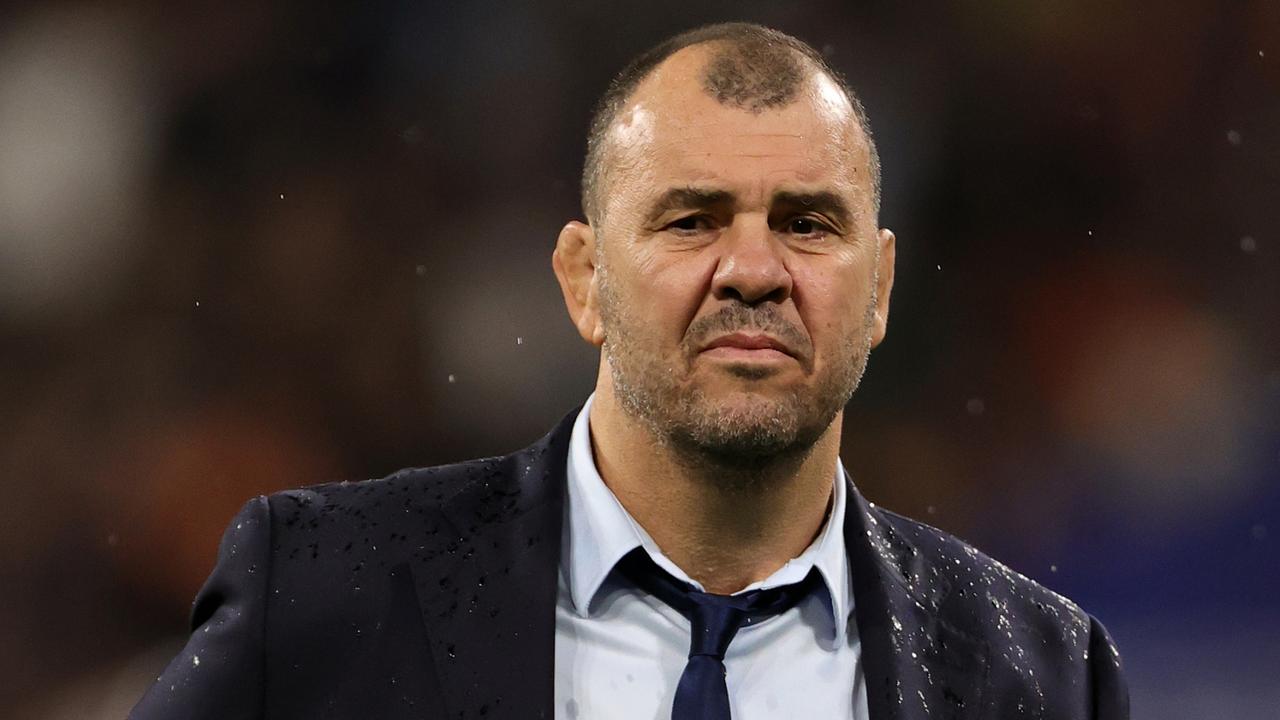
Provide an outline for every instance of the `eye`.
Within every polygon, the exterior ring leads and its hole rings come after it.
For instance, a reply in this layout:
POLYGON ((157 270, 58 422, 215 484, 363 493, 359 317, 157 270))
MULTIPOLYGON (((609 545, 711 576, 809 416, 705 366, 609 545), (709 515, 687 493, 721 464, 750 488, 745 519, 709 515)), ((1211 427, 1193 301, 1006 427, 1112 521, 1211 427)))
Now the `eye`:
POLYGON ((710 225, 710 219, 704 215, 692 215, 680 218, 668 224, 664 229, 677 231, 683 233, 689 233, 696 232, 707 229, 710 225))
POLYGON ((785 226, 786 231, 798 235, 808 235, 823 234, 829 231, 828 227, 815 219, 801 216, 793 218, 788 221, 785 226))

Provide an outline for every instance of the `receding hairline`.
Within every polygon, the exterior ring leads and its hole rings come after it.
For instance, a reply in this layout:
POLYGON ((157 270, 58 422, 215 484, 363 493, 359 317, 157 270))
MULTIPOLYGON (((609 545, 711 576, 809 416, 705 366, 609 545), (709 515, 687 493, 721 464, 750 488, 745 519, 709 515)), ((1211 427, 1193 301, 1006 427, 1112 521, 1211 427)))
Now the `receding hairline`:
POLYGON ((641 87, 677 54, 694 47, 712 49, 701 70, 703 92, 722 104, 755 113, 787 106, 799 100, 803 86, 824 75, 837 88, 852 108, 855 122, 866 146, 873 209, 878 213, 880 202, 880 172, 879 157, 865 110, 858 96, 839 73, 829 66, 813 47, 796 38, 776 30, 748 23, 724 23, 694 29, 669 38, 632 59, 613 79, 597 104, 590 126, 581 184, 583 212, 590 223, 598 224, 604 208, 600 196, 605 184, 611 132, 641 87))

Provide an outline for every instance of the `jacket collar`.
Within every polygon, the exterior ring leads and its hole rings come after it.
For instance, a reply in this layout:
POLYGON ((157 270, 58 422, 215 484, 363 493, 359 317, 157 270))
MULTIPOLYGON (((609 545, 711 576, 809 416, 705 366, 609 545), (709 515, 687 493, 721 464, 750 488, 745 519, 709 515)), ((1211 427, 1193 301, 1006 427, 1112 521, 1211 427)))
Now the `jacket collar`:
POLYGON ((952 590, 948 574, 933 564, 901 531, 889 516, 863 498, 846 476, 851 501, 846 516, 846 542, 854 583, 855 613, 860 636, 870 716, 874 720, 891 720, 951 718, 962 720, 976 717, 988 663, 986 644, 948 623, 944 604, 952 590))
POLYGON ((440 531, 453 533, 448 539, 433 539, 444 551, 421 555, 412 572, 431 652, 448 717, 553 718, 555 615, 567 448, 575 410, 535 444, 512 455, 468 464, 465 481, 454 495, 441 501, 445 522, 440 531))
MULTIPOLYGON (((538 442, 518 453, 473 464, 460 488, 441 505, 446 521, 439 531, 452 533, 447 540, 436 540, 442 551, 421 553, 412 573, 428 641, 449 717, 553 717, 555 614, 566 481, 566 460, 576 409, 538 442)), ((853 579, 855 615, 861 640, 871 720, 975 719, 987 666, 986 644, 946 622, 943 606, 952 589, 946 573, 933 566, 899 530, 892 519, 861 496, 846 475, 845 540, 853 579)))

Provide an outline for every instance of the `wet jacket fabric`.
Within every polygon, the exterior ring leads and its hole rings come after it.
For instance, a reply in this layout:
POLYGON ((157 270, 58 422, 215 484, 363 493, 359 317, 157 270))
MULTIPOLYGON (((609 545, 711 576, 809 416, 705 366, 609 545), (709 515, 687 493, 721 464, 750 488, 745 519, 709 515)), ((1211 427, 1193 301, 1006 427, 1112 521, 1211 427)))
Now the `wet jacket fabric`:
MULTIPOLYGON (((538 443, 511 455, 433 468, 405 470, 380 480, 322 485, 254 499, 231 521, 220 546, 217 565, 193 604, 190 640, 130 714, 132 720, 379 718, 553 718, 555 608, 568 441, 575 411, 538 443)), ((941 531, 866 503, 851 484, 844 529, 854 582, 855 614, 861 639, 872 720, 1014 718, 1119 720, 1128 717, 1128 694, 1116 648, 1100 623, 1072 603, 941 531)))

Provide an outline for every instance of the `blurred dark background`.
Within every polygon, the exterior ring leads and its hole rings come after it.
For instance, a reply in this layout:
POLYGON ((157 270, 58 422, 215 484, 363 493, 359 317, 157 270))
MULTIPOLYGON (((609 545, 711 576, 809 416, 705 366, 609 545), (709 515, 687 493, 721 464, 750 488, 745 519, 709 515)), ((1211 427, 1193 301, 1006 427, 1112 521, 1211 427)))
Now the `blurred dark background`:
POLYGON ((1136 718, 1273 718, 1280 703, 1280 73, 1280 2, 1183 0, 1162 3, 1066 2, 651 2, 629 8, 566 0, 540 3, 39 3, 0 7, 0 678, 0 716, 29 718, 120 718, 182 641, 190 599, 209 570, 224 522, 252 494, 510 451, 534 440, 591 391, 596 358, 568 323, 548 261, 560 225, 578 214, 577 183, 590 104, 627 58, 669 34, 710 21, 747 18, 793 33, 817 46, 864 94, 885 163, 884 223, 900 237, 891 329, 846 417, 843 460, 870 499, 950 530, 1080 603, 1108 624, 1128 661, 1136 718))

